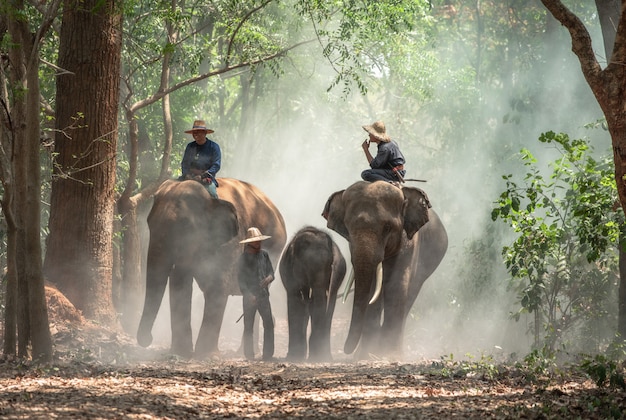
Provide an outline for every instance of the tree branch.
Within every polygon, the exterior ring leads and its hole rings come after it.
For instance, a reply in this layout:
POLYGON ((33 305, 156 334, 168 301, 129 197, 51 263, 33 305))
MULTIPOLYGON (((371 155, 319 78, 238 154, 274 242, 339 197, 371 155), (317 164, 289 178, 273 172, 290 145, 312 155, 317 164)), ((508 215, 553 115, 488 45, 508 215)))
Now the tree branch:
POLYGON ((164 96, 173 92, 181 88, 210 77, 226 73, 239 68, 247 67, 265 62, 282 56, 291 50, 314 41, 304 41, 299 43, 295 44, 276 53, 259 59, 230 66, 223 67, 219 69, 190 78, 171 86, 163 91, 159 91, 153 95, 140 101, 134 103, 130 108, 132 112, 145 107, 159 100, 164 96))
POLYGON ((618 23, 615 37, 615 41, 609 66, 618 66, 622 67, 626 62, 626 23, 624 17, 626 10, 626 4, 623 4, 621 10, 620 17, 618 23))
POLYGON ((241 20, 233 32, 230 38, 228 45, 228 49, 226 55, 225 64, 227 67, 230 60, 232 49, 233 43, 234 45, 234 40, 239 31, 245 22, 255 13, 259 10, 263 8, 274 0, 267 0, 261 4, 257 7, 250 10, 241 20))
POLYGON ((559 0, 541 0, 543 4, 554 17, 569 31, 572 41, 572 50, 579 60, 584 75, 588 82, 592 86, 597 85, 602 74, 602 69, 595 56, 592 46, 592 40, 586 28, 581 20, 573 13, 559 0))

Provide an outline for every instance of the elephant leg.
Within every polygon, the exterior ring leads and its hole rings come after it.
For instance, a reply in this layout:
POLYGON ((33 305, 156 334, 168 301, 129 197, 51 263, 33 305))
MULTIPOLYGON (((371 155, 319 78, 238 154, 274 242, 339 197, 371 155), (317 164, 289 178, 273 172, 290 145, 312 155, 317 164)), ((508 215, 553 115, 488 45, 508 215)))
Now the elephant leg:
POLYGON ((327 361, 331 359, 330 344, 330 333, 326 310, 327 308, 327 298, 325 289, 314 289, 311 310, 311 335, 309 341, 309 359, 313 361, 327 361))
POLYGON ((384 287, 384 321, 382 327, 382 334, 380 343, 386 347, 380 349, 391 356, 401 356, 403 344, 403 334, 406 316, 407 297, 408 289, 408 279, 400 279, 400 281, 388 282, 384 287))
POLYGON ((212 290, 203 292, 204 296, 204 304, 203 317, 196 344, 195 357, 201 359, 209 355, 218 353, 218 341, 227 301, 228 297, 226 293, 216 290, 212 290))
POLYGON ((172 274, 169 291, 170 299, 171 323, 172 340, 171 341, 171 350, 173 353, 186 358, 190 358, 193 353, 193 344, 191 324, 191 308, 193 279, 190 273, 175 267, 172 274))
POLYGON ((161 304, 168 281, 169 275, 173 262, 164 256, 158 255, 153 255, 156 253, 149 251, 146 280, 145 300, 141 319, 138 327, 137 336, 138 344, 143 347, 147 347, 153 342, 153 337, 151 332, 161 304))
POLYGON ((381 343, 381 338, 380 334, 381 330, 381 317, 383 305, 382 299, 380 298, 375 302, 368 305, 364 317, 363 333, 359 347, 357 359, 369 359, 371 354, 377 354, 379 346, 381 343))
POLYGON ((152 328, 160 307, 165 293, 165 289, 169 275, 169 269, 171 265, 167 266, 165 260, 157 266, 154 264, 148 266, 146 278, 146 295, 143 307, 143 311, 137 332, 137 341, 141 347, 148 347, 152 342, 152 328))
POLYGON ((288 291, 288 331, 289 339, 287 360, 300 361, 305 359, 307 351, 306 336, 306 332, 308 324, 308 310, 309 304, 308 295, 308 291, 305 299, 302 291, 297 290, 295 291, 288 291))

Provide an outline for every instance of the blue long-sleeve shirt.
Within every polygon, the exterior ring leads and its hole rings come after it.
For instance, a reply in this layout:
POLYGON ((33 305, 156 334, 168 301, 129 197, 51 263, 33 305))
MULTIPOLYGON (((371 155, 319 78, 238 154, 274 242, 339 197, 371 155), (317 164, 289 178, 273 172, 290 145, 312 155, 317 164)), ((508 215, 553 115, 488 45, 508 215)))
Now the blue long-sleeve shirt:
POLYGON ((370 167, 373 169, 391 169, 396 166, 405 164, 405 159, 396 142, 392 140, 389 142, 380 142, 378 145, 378 149, 377 154, 370 163, 370 167))
POLYGON ((221 149, 217 143, 207 138, 204 144, 200 145, 195 141, 188 143, 185 150, 181 164, 182 176, 181 178, 185 179, 189 175, 194 175, 190 172, 193 168, 202 172, 208 171, 214 180, 221 167, 221 149))

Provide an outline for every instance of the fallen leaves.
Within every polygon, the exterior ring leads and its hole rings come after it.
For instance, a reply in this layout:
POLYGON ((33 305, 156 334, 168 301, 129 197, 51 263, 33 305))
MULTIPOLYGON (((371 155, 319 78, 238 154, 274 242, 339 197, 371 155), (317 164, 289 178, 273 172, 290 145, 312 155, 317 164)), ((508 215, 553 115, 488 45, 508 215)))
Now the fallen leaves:
POLYGON ((58 365, 54 368, 28 369, 19 374, 7 375, 5 364, 0 384, 0 418, 66 418, 70 417, 113 418, 247 418, 303 417, 312 418, 349 418, 366 417, 375 419, 433 417, 458 418, 568 418, 574 416, 589 418, 604 418, 613 411, 623 416, 626 399, 620 392, 596 388, 592 381, 575 377, 552 383, 549 388, 521 382, 515 376, 490 380, 471 378, 449 378, 431 371, 429 364, 403 364, 390 362, 305 364, 249 362, 242 359, 204 362, 192 361, 172 361, 166 358, 161 360, 121 366, 91 366, 85 375, 85 366, 58 365))
POLYGON ((144 349, 137 346, 134 339, 121 333, 98 328, 82 320, 74 324, 58 323, 55 327, 55 364, 43 366, 17 361, 0 361, 0 419, 92 418, 97 419, 274 418, 408 419, 422 418, 471 419, 540 418, 544 419, 579 418, 594 419, 626 417, 626 396, 623 391, 597 387, 595 382, 573 369, 563 369, 559 377, 531 380, 516 368, 501 366, 485 375, 476 370, 452 369, 441 362, 404 363, 383 361, 358 362, 347 359, 331 363, 250 362, 233 352, 222 359, 206 361, 182 360, 159 349, 144 349))

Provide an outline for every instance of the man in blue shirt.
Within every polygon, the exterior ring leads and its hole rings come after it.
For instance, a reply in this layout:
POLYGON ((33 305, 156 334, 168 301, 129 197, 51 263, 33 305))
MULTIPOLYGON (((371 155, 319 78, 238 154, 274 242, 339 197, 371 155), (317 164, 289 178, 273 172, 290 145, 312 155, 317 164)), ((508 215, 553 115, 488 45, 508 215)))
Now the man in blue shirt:
POLYGON ((191 179, 201 182, 213 198, 218 198, 217 191, 218 184, 216 179, 216 175, 221 166, 221 150, 219 145, 205 136, 215 131, 207 128, 205 121, 201 120, 195 120, 192 129, 184 132, 191 134, 195 140, 187 144, 181 164, 182 174, 179 180, 186 180, 191 179))
POLYGON ((361 144, 371 169, 364 170, 361 174, 363 180, 371 182, 379 180, 389 182, 397 186, 404 181, 405 170, 404 169, 405 159, 399 148, 398 144, 389 137, 386 133, 385 125, 381 120, 362 127, 369 134, 369 138, 361 144), (371 142, 377 143, 378 147, 377 153, 374 158, 368 149, 371 142))

